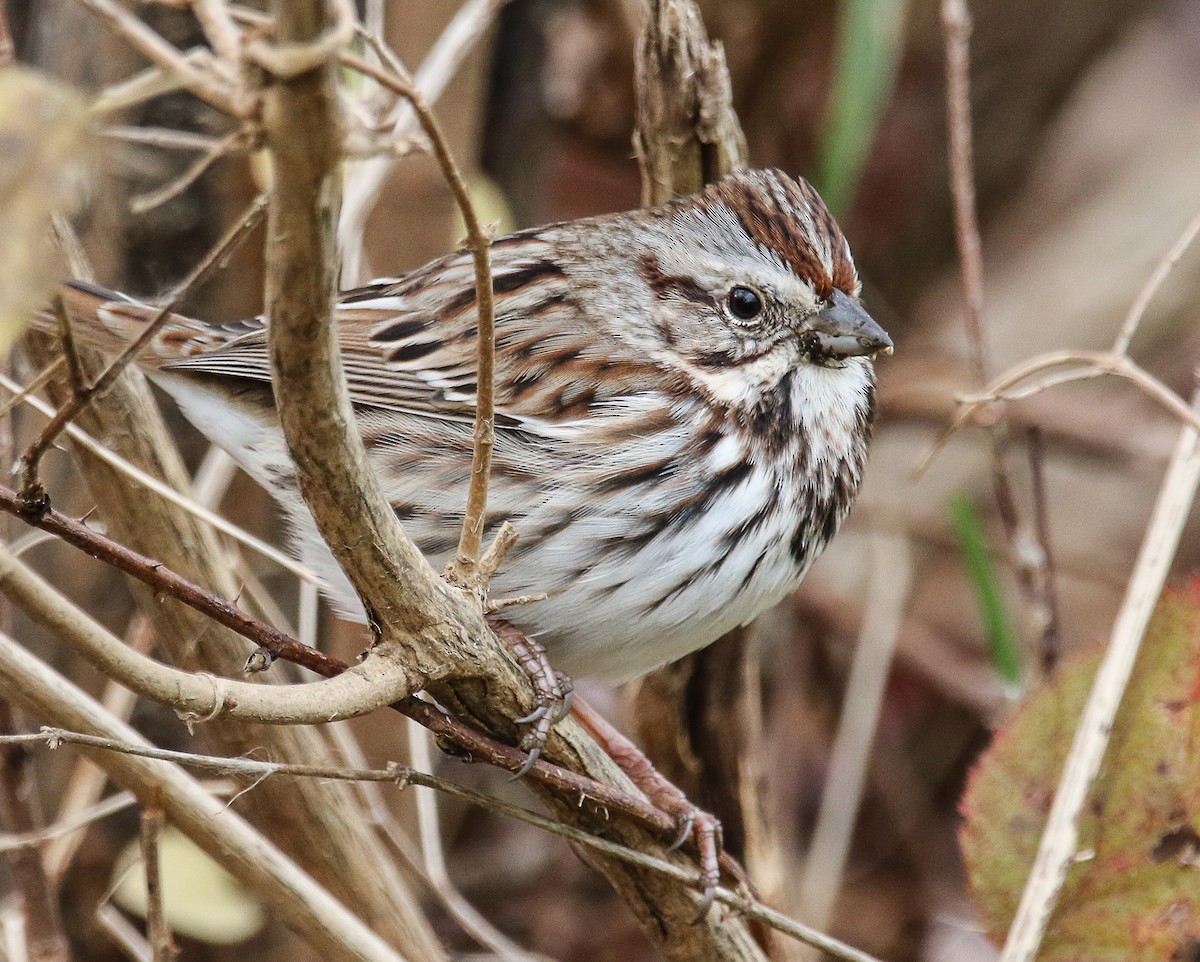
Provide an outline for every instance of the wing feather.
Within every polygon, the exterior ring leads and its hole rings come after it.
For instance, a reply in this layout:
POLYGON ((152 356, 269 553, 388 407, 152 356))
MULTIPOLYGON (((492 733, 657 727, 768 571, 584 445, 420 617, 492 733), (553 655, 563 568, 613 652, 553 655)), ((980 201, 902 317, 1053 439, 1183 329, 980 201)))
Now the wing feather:
MULTIPOLYGON (((552 228, 505 237, 494 246, 493 274, 496 297, 496 427, 560 437, 598 406, 605 406, 646 386, 644 364, 615 339, 597 339, 595 327, 587 328, 569 276, 555 253, 552 228)), ((469 253, 461 250, 400 279, 385 279, 341 295, 335 316, 349 392, 356 407, 462 423, 473 422, 477 387, 477 320, 473 261, 469 253)), ((215 347, 165 362, 162 368, 270 382, 266 322, 260 316, 225 328, 232 337, 215 347)))

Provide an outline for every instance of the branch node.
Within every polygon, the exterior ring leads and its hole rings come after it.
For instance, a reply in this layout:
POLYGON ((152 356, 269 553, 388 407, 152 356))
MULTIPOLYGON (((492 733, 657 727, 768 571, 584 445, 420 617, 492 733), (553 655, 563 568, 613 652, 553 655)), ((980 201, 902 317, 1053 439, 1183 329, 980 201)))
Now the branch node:
POLYGON ((196 677, 206 679, 213 688, 213 705, 209 712, 203 715, 198 712, 190 711, 176 710, 176 714, 184 723, 190 735, 194 735, 194 725, 203 724, 214 720, 223 713, 236 705, 236 699, 232 698, 224 689, 223 680, 209 672, 197 672, 196 677))

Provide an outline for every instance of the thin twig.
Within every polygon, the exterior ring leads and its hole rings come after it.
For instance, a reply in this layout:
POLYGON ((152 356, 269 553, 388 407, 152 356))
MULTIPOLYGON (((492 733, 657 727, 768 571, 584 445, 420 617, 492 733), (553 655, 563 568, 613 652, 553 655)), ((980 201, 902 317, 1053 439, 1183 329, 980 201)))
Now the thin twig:
POLYGON ((830 754, 829 773, 823 791, 820 810, 799 888, 801 914, 810 924, 819 929, 827 928, 838 893, 857 816, 894 651, 903 622, 911 581, 911 551, 904 537, 878 534, 872 542, 872 567, 864 618, 844 696, 835 742, 830 754))
MULTIPOLYGON (((266 558, 306 583, 316 584, 319 580, 313 572, 289 555, 246 531, 204 505, 198 488, 196 499, 190 498, 141 469, 74 424, 68 424, 64 432, 78 444, 138 484, 168 501, 232 539, 266 558)), ((16 401, 21 401, 48 418, 55 417, 57 409, 29 393, 42 386, 63 362, 61 356, 48 366, 25 388, 0 374, 0 386, 14 395, 0 405, 0 414, 5 413, 16 401)))
MULTIPOLYGON (((348 664, 298 642, 220 598, 181 577, 164 566, 129 549, 97 532, 52 510, 32 523, 148 585, 157 593, 169 595, 245 637, 273 658, 282 658, 330 679, 349 668, 348 664)), ((602 784, 539 758, 526 776, 597 810, 619 813, 635 819, 663 837, 673 837, 678 827, 673 819, 636 796, 602 784)), ((527 753, 491 738, 449 716, 430 703, 413 697, 391 706, 461 749, 462 756, 512 772, 521 771, 527 764, 527 753)), ((0 510, 18 515, 19 495, 0 485, 0 510)))
MULTIPOLYGON (((19 898, 31 958, 48 962, 69 962, 70 952, 59 908, 59 896, 47 875, 39 852, 35 849, 17 848, 8 851, 6 860, 11 883, 19 898)), ((19 834, 30 834, 41 830, 40 814, 37 810, 40 796, 34 785, 29 755, 21 743, 4 743, 0 739, 0 814, 6 831, 19 834)), ((7 700, 0 700, 0 733, 7 735, 15 730, 13 705, 7 700)))
MULTIPOLYGON (((176 766, 126 754, 84 748, 90 759, 105 769, 113 781, 146 799, 159 798, 170 822, 218 862, 271 910, 274 916, 295 930, 311 944, 319 957, 343 962, 400 962, 400 955, 367 925, 229 807, 215 802, 212 794, 176 766)), ((134 729, 105 712, 101 705, 8 636, 0 632, 0 677, 6 690, 31 715, 70 730, 148 747, 152 747, 134 729)))
POLYGON ((243 96, 228 83, 224 82, 206 67, 211 61, 211 56, 188 55, 174 47, 137 17, 111 0, 79 0, 82 4, 104 19, 136 49, 167 74, 179 77, 191 93, 230 116, 245 119, 257 110, 253 99, 243 96))
MULTIPOLYGON (((990 365, 984 309, 983 267, 975 188, 969 82, 971 17, 965 0, 941 0, 941 16, 945 37, 950 180, 954 211, 954 222, 966 308, 966 322, 971 365, 977 385, 988 382, 990 365)), ((1045 549, 1025 550, 1038 533, 1022 522, 1005 460, 1009 435, 998 417, 988 427, 991 450, 991 469, 993 494, 1021 587, 1031 606, 1038 608, 1055 601, 1040 590, 1049 580, 1049 574, 1037 567, 1037 560, 1046 558, 1045 549)), ((1057 612, 1051 613, 1045 624, 1057 623, 1057 612)), ((1039 647, 1045 648, 1048 643, 1043 636, 1039 647)))
POLYGON ((70 835, 97 822, 136 805, 136 797, 126 792, 119 792, 108 797, 66 820, 60 818, 43 829, 26 833, 0 835, 0 853, 26 847, 33 848, 45 846, 54 841, 70 835))
POLYGON ((69 401, 63 405, 21 457, 22 491, 28 510, 42 510, 49 504, 38 478, 38 467, 41 459, 68 423, 93 399, 104 394, 122 372, 136 357, 171 315, 182 299, 224 264, 225 258, 244 241, 266 212, 266 196, 261 194, 249 207, 243 216, 205 256, 187 277, 176 288, 165 304, 120 356, 114 360, 91 386, 74 391, 69 401))
POLYGON ((494 444, 494 356, 495 348, 494 299, 490 260, 491 238, 481 225, 465 181, 453 157, 439 123, 395 56, 379 43, 376 48, 391 70, 387 72, 357 57, 343 55, 342 62, 409 101, 430 143, 463 218, 467 234, 467 246, 472 250, 476 284, 478 345, 476 401, 471 472, 466 509, 455 560, 447 566, 447 576, 456 583, 477 590, 487 588, 479 564, 486 510, 491 461, 494 444))
MULTIPOLYGON (((152 559, 145 557, 92 529, 51 509, 35 520, 25 519, 36 527, 49 532, 67 543, 145 583, 157 592, 169 595, 261 646, 297 653, 291 648, 292 639, 175 573, 152 559)), ((20 516, 22 501, 19 493, 0 485, 0 510, 20 516)), ((329 676, 331 671, 318 651, 296 662, 329 676)))
POLYGON ((947 81, 947 112, 949 143, 949 159, 955 230, 966 305, 967 330, 973 370, 977 384, 987 383, 989 366, 986 329, 983 313, 984 305, 981 242, 976 212, 969 80, 969 41, 972 24, 965 0, 941 0, 941 15, 944 32, 947 81))
POLYGON ((152 949, 153 962, 172 962, 179 954, 179 948, 174 942, 164 911, 159 842, 165 819, 162 808, 152 803, 143 810, 140 820, 139 842, 146 887, 146 911, 147 937, 152 949))
MULTIPOLYGON (((45 726, 39 733, 0 738, 0 744, 47 745, 72 744, 137 757, 171 762, 185 767, 234 776, 283 776, 390 783, 403 787, 410 785, 428 788, 468 801, 586 847, 668 876, 678 881, 695 884, 698 873, 563 824, 482 792, 412 768, 393 764, 384 769, 364 769, 335 766, 283 764, 244 757, 226 758, 163 749, 143 743, 137 743, 45 726)), ((781 932, 850 962, 879 962, 871 956, 727 889, 717 888, 716 900, 751 918, 759 919, 781 932)))
POLYGON ((1037 585, 1037 595, 1044 600, 1037 613, 1042 622, 1039 626, 1039 634, 1042 640, 1041 653, 1041 667, 1043 674, 1049 675, 1055 668, 1061 655, 1062 643, 1056 580, 1056 569, 1049 527, 1049 509, 1045 481, 1045 462, 1042 430, 1034 425, 1027 432, 1035 526, 1037 530, 1036 543, 1044 555, 1032 569, 1045 580, 1037 585))
MULTIPOLYGON (((284 42, 278 36, 271 42, 258 38, 250 40, 244 47, 244 57, 248 61, 256 64, 279 80, 293 79, 330 63, 348 46, 354 36, 357 22, 353 0, 328 0, 334 21, 329 27, 315 36, 284 42)), ((277 16, 277 33, 281 17, 277 16)))
POLYGON ((61 212, 56 211, 52 216, 52 232, 56 243, 62 252, 73 277, 79 280, 94 282, 95 278, 94 272, 81 242, 70 220, 61 212))
MULTIPOLYGON (((98 117, 124 111, 161 96, 189 89, 188 78, 172 69, 151 66, 120 81, 107 85, 97 94, 88 107, 89 114, 98 117)), ((184 63, 204 71, 212 62, 211 52, 206 49, 200 48, 181 53, 184 63)))
POLYGON ((211 47, 230 72, 230 80, 235 79, 241 48, 241 34, 224 0, 191 0, 191 10, 211 47))
MULTIPOLYGON (((56 813, 55 824, 68 824, 85 819, 89 811, 94 810, 108 783, 104 770, 82 758, 75 767, 62 794, 62 800, 56 813)), ((65 876, 85 839, 87 833, 80 831, 66 834, 53 840, 44 853, 44 861, 52 878, 59 881, 65 876)), ((100 697, 104 709, 124 722, 130 718, 138 699, 130 690, 109 679, 100 697)), ((144 613, 139 613, 132 621, 125 635, 124 641, 134 650, 149 655, 154 639, 154 632, 150 621, 144 613)))
MULTIPOLYGON (((445 862, 439 813, 439 796, 433 792, 418 792, 414 798, 423 866, 427 878, 447 909, 467 934, 502 960, 509 962, 535 962, 535 958, 493 926, 462 894, 453 883, 445 862)), ((410 720, 406 725, 409 753, 414 769, 429 775, 433 775, 433 762, 428 732, 410 720)), ((398 827, 385 806, 383 812, 390 824, 387 837, 392 838, 398 827)))
POLYGON ((153 962, 152 955, 148 943, 139 930, 116 908, 111 904, 106 902, 95 909, 95 923, 109 938, 118 949, 132 962, 153 962))
POLYGON ((73 393, 83 392, 84 388, 84 379, 69 317, 61 294, 54 296, 53 309, 57 323, 57 332, 62 348, 62 354, 67 368, 69 385, 73 393))
MULTIPOLYGON (((444 91, 459 65, 485 32, 498 10, 508 0, 468 0, 459 9, 439 37, 416 72, 412 84, 429 106, 435 103, 444 91)), ((344 187, 338 230, 339 250, 342 256, 342 285, 347 288, 357 286, 363 275, 363 236, 367 218, 396 162, 396 158, 383 155, 349 166, 344 187)), ((397 103, 377 125, 381 132, 398 139, 408 138, 416 124, 411 105, 402 96, 397 103)), ((365 36, 372 51, 378 57, 377 48, 371 44, 382 36, 368 25, 365 36)))
POLYGON ((228 679, 206 672, 192 672, 174 668, 132 650, 0 545, 0 589, 11 601, 106 675, 141 695, 174 710, 189 726, 222 716, 272 724, 293 725, 322 724, 332 720, 366 714, 409 696, 415 690, 412 675, 403 664, 381 651, 370 652, 363 660, 330 678, 300 685, 268 685, 228 679))
POLYGON ((245 139, 245 131, 235 130, 208 148, 180 174, 157 189, 138 195, 130 200, 130 209, 135 214, 143 214, 177 197, 190 187, 215 163, 226 155, 234 151, 245 139))
MULTIPOLYGON (((999 962, 1032 962, 1037 953, 1062 885, 1075 858, 1079 835, 1078 818, 1104 757, 1116 715, 1151 613, 1161 593, 1200 482, 1200 432, 1186 424, 1181 430, 1117 618, 1113 626, 1110 643, 1084 708, 1042 836, 1036 857, 999 962)), ((1200 391, 1192 405, 1200 413, 1200 391)))
MULTIPOLYGON (((421 825, 422 838, 420 850, 394 813, 380 783, 359 781, 357 788, 369 820, 413 870, 420 875, 466 933, 506 962, 542 962, 523 951, 488 922, 467 900, 444 871, 439 874, 435 860, 422 856, 426 843, 440 845, 435 828, 432 840, 425 837, 425 826, 421 825)), ((364 753, 349 725, 340 723, 330 726, 328 730, 339 756, 345 759, 345 764, 357 768, 368 768, 364 753)), ((429 742, 420 726, 410 720, 405 724, 414 768, 429 773, 433 771, 432 764, 425 764, 420 760, 429 756, 429 742)), ((437 796, 430 792, 416 793, 415 804, 419 823, 426 808, 437 806, 437 796)))
POLYGON ((1187 249, 1192 244, 1200 230, 1200 212, 1196 212, 1175 243, 1154 268, 1132 305, 1113 344, 1113 354, 1126 354, 1131 341, 1151 300, 1187 249))
POLYGON ((122 125, 113 125, 97 131, 101 136, 123 142, 143 144, 168 149, 188 151, 208 151, 221 143, 223 138, 193 132, 160 127, 134 127, 122 125))
POLYGON ((962 396, 959 401, 962 406, 950 428, 956 429, 972 417, 978 409, 997 400, 1015 400, 1031 396, 1050 386, 1103 375, 1114 375, 1129 380, 1183 423, 1200 429, 1200 416, 1177 394, 1126 356, 1108 352, 1062 351, 1043 354, 1011 369, 977 395, 962 396), (1064 367, 1075 369, 1023 385, 1020 383, 1038 374, 1064 367))

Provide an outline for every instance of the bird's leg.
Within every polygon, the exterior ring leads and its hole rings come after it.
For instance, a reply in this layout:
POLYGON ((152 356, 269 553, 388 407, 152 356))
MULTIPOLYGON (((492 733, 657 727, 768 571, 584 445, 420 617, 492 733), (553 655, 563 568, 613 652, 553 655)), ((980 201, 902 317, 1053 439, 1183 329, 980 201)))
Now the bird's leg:
POLYGON ((721 824, 716 817, 692 804, 684 793, 657 770, 647 756, 630 740, 598 712, 581 699, 576 698, 572 709, 575 717, 656 807, 675 818, 678 829, 672 848, 680 846, 691 836, 697 849, 700 865, 700 882, 703 892, 701 916, 712 903, 723 864, 741 884, 745 881, 744 873, 734 860, 722 852, 721 824))
POLYGON ((657 770, 647 756, 628 738, 583 700, 575 697, 571 680, 551 666, 544 647, 504 620, 492 616, 489 623, 528 675, 537 693, 538 703, 534 711, 515 722, 530 725, 519 746, 529 752, 528 760, 516 774, 518 778, 524 775, 536 761, 553 725, 573 711, 576 718, 652 803, 675 820, 677 829, 671 848, 681 847, 691 836, 696 847, 700 864, 700 883, 703 893, 699 914, 704 914, 712 903, 723 865, 742 887, 748 884, 744 872, 736 862, 722 852, 721 825, 716 817, 692 804, 684 793, 657 770))

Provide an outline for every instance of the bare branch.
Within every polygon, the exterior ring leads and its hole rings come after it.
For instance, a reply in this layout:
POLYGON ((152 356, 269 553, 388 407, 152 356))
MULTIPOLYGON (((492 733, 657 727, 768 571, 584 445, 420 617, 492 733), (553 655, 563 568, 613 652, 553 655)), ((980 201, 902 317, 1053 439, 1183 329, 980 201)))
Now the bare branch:
MULTIPOLYGON (((1096 677, 1076 732, 1021 900, 999 962, 1031 962, 1037 955, 1048 921, 1077 850, 1079 834, 1078 819, 1105 754, 1117 712, 1153 608, 1159 598, 1200 483, 1200 430, 1185 424, 1180 433, 1116 621, 1113 626, 1109 646, 1096 677)), ((1200 414, 1200 391, 1196 393, 1192 408, 1200 414)))
MULTIPOLYGON (((436 42, 415 74, 413 86, 428 106, 436 102, 452 78, 458 66, 482 36, 506 0, 469 0, 461 6, 436 42)), ((395 167, 395 157, 379 156, 350 167, 345 184, 338 228, 339 249, 342 255, 342 287, 354 287, 362 280, 363 236, 366 221, 389 174, 395 167)), ((401 139, 409 137, 417 124, 410 102, 401 98, 379 125, 384 132, 401 139)), ((376 44, 382 44, 379 35, 368 29, 366 36, 376 44)))
MULTIPOLYGON (((71 744, 131 757, 173 762, 188 767, 231 775, 282 776, 389 783, 404 787, 411 785, 429 788, 473 803, 533 826, 582 846, 593 849, 680 881, 695 881, 695 875, 673 864, 619 844, 596 837, 485 793, 409 767, 393 765, 383 769, 365 769, 340 766, 299 765, 278 763, 250 758, 223 758, 157 748, 140 740, 134 741, 47 726, 39 734, 0 738, 0 744, 71 744)), ((715 899, 748 917, 760 919, 779 931, 849 962, 879 962, 872 957, 727 889, 718 888, 715 899)), ((0 647, 6 640, 0 634, 0 647)))
POLYGON ((220 59, 235 77, 241 50, 241 35, 226 3, 222 0, 191 0, 191 10, 209 43, 220 59))
POLYGON ((319 5, 320 21, 300 13, 288 11, 286 6, 274 5, 276 37, 273 44, 261 39, 254 39, 245 45, 244 57, 280 80, 294 80, 307 73, 320 71, 328 66, 349 44, 355 34, 356 14, 352 0, 329 0, 328 5, 333 11, 334 23, 327 28, 321 29, 327 4, 321 3, 309 9, 310 14, 319 5), (315 30, 305 23, 319 23, 315 30))
POLYGON ((196 52, 187 55, 169 43, 133 14, 110 0, 79 0, 82 4, 105 20, 136 49, 169 76, 178 77, 190 92, 219 110, 231 116, 244 119, 252 116, 256 108, 253 98, 243 97, 237 89, 222 81, 206 66, 212 57, 196 52))
POLYGON ((799 888, 801 913, 809 923, 820 929, 827 929, 840 886, 857 818, 895 646, 902 626, 912 579, 911 549, 904 536, 879 534, 873 537, 871 577, 864 617, 843 699, 836 740, 830 752, 829 773, 822 793, 821 806, 799 888))
MULTIPOLYGON (((39 852, 31 847, 8 848, 6 861, 13 885, 19 898, 30 958, 45 962, 69 962, 70 950, 60 914, 58 893, 48 877, 39 852)), ((7 831, 27 835, 40 831, 40 814, 37 810, 37 793, 32 780, 27 751, 21 743, 0 744, 0 816, 7 831)), ((12 704, 6 699, 0 702, 0 735, 8 735, 15 730, 12 704)))
MULTIPOLYGON (((60 818, 43 829, 37 831, 0 837, 0 852, 5 852, 24 847, 40 847, 78 832, 96 822, 137 805, 137 800, 131 793, 120 792, 107 797, 68 819, 60 818)), ((91 763, 81 762, 87 766, 91 763)))
POLYGON ((178 957, 180 950, 174 942, 164 913, 159 841, 164 821, 164 812, 157 803, 152 803, 143 810, 140 820, 139 844, 145 877, 147 937, 152 949, 153 962, 171 962, 178 957))
MULTIPOLYGON (((271 908, 278 918, 306 938, 323 957, 341 962, 404 962, 398 954, 323 888, 226 805, 214 804, 211 795, 174 765, 124 753, 90 749, 87 756, 107 772, 113 780, 146 801, 159 798, 169 821, 208 853, 239 882, 271 908)), ((151 747, 137 732, 105 711, 101 705, 6 635, 0 633, 0 680, 16 701, 34 717, 62 728, 147 748, 151 747)))
POLYGON ((246 136, 243 130, 235 130, 210 146, 179 175, 157 189, 133 198, 130 203, 133 214, 142 214, 179 196, 191 186, 215 163, 226 155, 244 147, 246 136))
POLYGON ((1113 353, 1126 355, 1130 343, 1150 302, 1172 270, 1200 232, 1200 212, 1196 213, 1185 228, 1176 242, 1156 266, 1132 304, 1113 345, 1113 353))
MULTIPOLYGON (((367 617, 387 658, 401 657, 414 679, 435 679, 469 665, 486 672, 484 651, 502 657, 498 644, 483 647, 477 639, 489 637, 481 612, 465 595, 440 580, 403 531, 368 464, 346 388, 332 319, 336 258, 333 243, 339 157, 339 118, 331 64, 270 85, 264 109, 264 129, 276 165, 268 222, 266 285, 269 348, 279 420, 297 471, 299 487, 321 533, 363 601, 367 617)), ((282 43, 299 43, 315 38, 324 25, 324 5, 316 0, 301 3, 276 2, 276 35, 282 43)))
POLYGON ((413 692, 411 677, 397 664, 380 665, 373 655, 329 679, 304 685, 265 685, 229 680, 206 673, 192 673, 171 668, 129 648, 12 555, 7 549, 0 545, 0 591, 30 616, 68 644, 103 673, 143 696, 173 709, 187 722, 208 721, 221 715, 268 724, 318 724, 369 713, 401 699, 413 692))
POLYGON ((481 225, 467 186, 436 118, 403 70, 402 66, 386 47, 376 45, 392 72, 385 72, 358 58, 343 56, 343 62, 408 100, 426 134, 463 218, 467 233, 467 245, 472 251, 475 270, 478 354, 475 415, 471 473, 465 514, 455 560, 447 566, 446 575, 452 582, 477 591, 485 590, 487 583, 479 563, 494 441, 494 354, 495 350, 494 297, 490 263, 490 238, 481 225))
MULTIPOLYGON (((990 365, 984 309, 983 265, 974 180, 974 162, 969 79, 971 19, 966 0, 941 0, 941 17, 945 37, 946 93, 950 182, 953 204, 955 232, 966 307, 966 325, 971 365, 977 385, 988 381, 990 365)), ((1043 590, 1051 581, 1051 574, 1045 568, 1049 554, 1041 544, 1034 551, 1022 550, 1038 538, 1038 527, 1024 524, 1018 511, 1013 486, 1004 458, 1010 437, 998 416, 987 428, 991 446, 991 468, 993 493, 1019 583, 1032 610, 1043 610, 1056 604, 1056 596, 1043 590)), ((1056 610, 1042 619, 1040 647, 1044 651, 1050 644, 1045 633, 1059 621, 1056 610)))
POLYGON ((1019 400, 1058 384, 1105 375, 1115 375, 1129 380, 1183 423, 1200 429, 1200 417, 1174 392, 1126 356, 1105 352, 1062 351, 1043 354, 1011 369, 977 395, 968 395, 959 399, 962 406, 951 426, 951 431, 964 424, 982 407, 998 400, 1019 400), (1064 372, 1033 377, 1059 368, 1069 368, 1064 372), (1021 383, 1031 378, 1033 383, 1021 383))
MULTIPOLYGON (((314 584, 318 581, 315 575, 291 556, 246 531, 194 499, 187 497, 122 457, 74 424, 68 424, 64 430, 68 437, 139 485, 165 499, 216 530, 273 562, 306 583, 314 584)), ((49 418, 56 416, 56 409, 29 393, 39 389, 57 368, 62 359, 41 372, 29 386, 23 388, 4 375, 0 375, 0 387, 13 393, 13 397, 0 406, 0 413, 7 411, 14 402, 21 401, 49 418)))
POLYGON ((972 22, 965 0, 941 0, 941 15, 944 32, 947 82, 947 120, 949 139, 949 158, 955 229, 966 305, 967 329, 973 371, 977 384, 987 383, 989 364, 984 309, 982 254, 976 208, 969 83, 969 44, 972 22))

